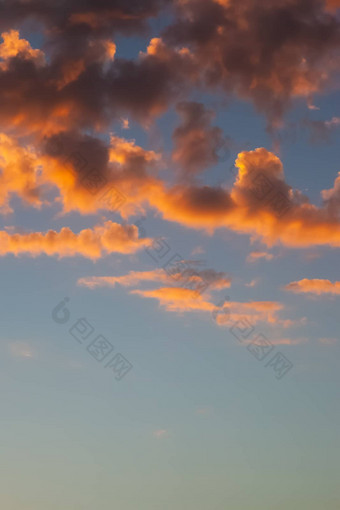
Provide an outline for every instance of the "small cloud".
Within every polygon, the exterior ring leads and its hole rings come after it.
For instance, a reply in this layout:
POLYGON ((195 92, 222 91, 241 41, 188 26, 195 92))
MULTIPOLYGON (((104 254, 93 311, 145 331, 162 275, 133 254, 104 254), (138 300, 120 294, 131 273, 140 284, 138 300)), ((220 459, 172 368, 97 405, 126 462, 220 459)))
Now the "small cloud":
POLYGON ((161 439, 169 437, 169 431, 166 429, 159 429, 154 431, 153 432, 153 436, 157 438, 157 439, 161 439))
POLYGON ((130 129, 129 120, 130 119, 125 118, 121 118, 121 123, 122 129, 126 130, 130 129))
POLYGON ((318 111, 321 109, 313 104, 308 104, 308 108, 309 110, 318 111))
POLYGON ((319 342, 325 345, 335 345, 338 341, 338 339, 334 338, 321 338, 320 337, 319 342))
POLYGON ((325 126, 329 128, 336 127, 340 125, 340 118, 338 117, 333 117, 331 120, 327 121, 324 122, 325 126))
POLYGON ((318 259, 322 257, 322 253, 321 252, 313 251, 309 251, 311 252, 304 253, 302 256, 303 260, 308 261, 313 261, 318 259))
POLYGON ((290 283, 284 287, 284 290, 298 294, 311 294, 319 296, 324 295, 340 295, 340 281, 331 282, 330 280, 324 279, 308 279, 306 278, 299 281, 295 281, 290 283))
POLYGON ((9 344, 9 351, 12 356, 16 358, 29 358, 31 359, 35 357, 35 352, 34 354, 33 350, 29 344, 25 342, 13 342, 9 344))
POLYGON ((200 265, 200 261, 182 261, 175 266, 170 274, 163 269, 157 269, 149 271, 131 271, 127 274, 120 276, 87 277, 78 279, 78 285, 87 287, 93 289, 100 287, 114 287, 118 284, 128 287, 131 286, 137 286, 144 282, 151 282, 167 284, 172 283, 176 281, 178 285, 183 284, 190 286, 196 284, 196 290, 200 288, 209 288, 217 290, 230 287, 231 281, 230 277, 225 273, 216 271, 212 269, 194 269, 194 267, 200 265))
POLYGON ((310 140, 313 144, 313 142, 326 142, 330 141, 330 136, 335 130, 339 128, 340 124, 340 117, 333 117, 329 120, 313 120, 305 119, 304 124, 310 131, 310 140))
POLYGON ((293 339, 287 338, 274 339, 274 340, 271 339, 270 341, 272 345, 277 345, 275 346, 282 345, 297 345, 305 343, 309 342, 308 341, 308 339, 303 337, 304 338, 297 338, 293 339))
POLYGON ((87 366, 83 363, 79 361, 75 360, 66 360, 63 365, 64 367, 68 369, 77 371, 78 370, 84 370, 86 367, 87 366))
POLYGON ((211 408, 209 407, 200 407, 202 408, 197 408, 196 410, 196 414, 201 415, 207 415, 211 413, 211 408))
POLYGON ((194 256, 200 255, 205 253, 205 251, 203 247, 199 246, 197 246, 197 247, 193 249, 191 255, 194 256))
POLYGON ((254 287, 259 283, 260 279, 261 278, 257 278, 252 280, 251 281, 251 282, 245 284, 246 287, 254 287))
POLYGON ((249 254, 246 261, 252 263, 260 259, 264 259, 268 261, 272 260, 274 257, 274 255, 267 252, 254 251, 249 254))

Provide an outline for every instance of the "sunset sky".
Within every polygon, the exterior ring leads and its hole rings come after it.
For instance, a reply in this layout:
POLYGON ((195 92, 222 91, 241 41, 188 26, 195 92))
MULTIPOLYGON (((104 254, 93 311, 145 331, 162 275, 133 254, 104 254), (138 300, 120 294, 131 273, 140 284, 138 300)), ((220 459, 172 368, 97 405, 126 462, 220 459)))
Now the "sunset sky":
POLYGON ((340 0, 3 0, 0 4, 0 188, 1 353, 0 390, 2 405, 0 503, 5 510, 288 510, 340 510, 339 382, 340 326, 340 0))

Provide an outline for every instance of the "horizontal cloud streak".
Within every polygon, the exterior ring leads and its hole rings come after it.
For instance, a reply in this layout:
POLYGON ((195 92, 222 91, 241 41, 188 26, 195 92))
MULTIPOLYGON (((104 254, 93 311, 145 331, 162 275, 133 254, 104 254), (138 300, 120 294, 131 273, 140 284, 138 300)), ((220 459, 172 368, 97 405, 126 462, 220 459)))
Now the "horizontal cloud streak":
POLYGON ((50 256, 67 257, 82 256, 94 260, 111 253, 118 253, 127 254, 134 253, 146 246, 150 245, 151 240, 147 239, 139 239, 137 227, 133 226, 124 226, 108 221, 102 225, 98 225, 92 229, 86 229, 76 234, 66 227, 59 232, 51 230, 45 233, 37 232, 22 234, 11 234, 4 231, 0 231, 0 256, 4 256, 9 254, 20 255, 28 255, 34 257, 39 256, 44 254, 50 256))
POLYGON ((320 296, 324 294, 335 295, 340 295, 340 282, 338 281, 332 282, 326 279, 301 279, 303 280, 292 282, 285 286, 285 290, 291 292, 298 294, 314 294, 320 296))
POLYGON ((196 270, 189 267, 183 270, 178 269, 174 271, 170 275, 163 269, 158 269, 151 271, 132 271, 126 275, 120 276, 114 276, 92 277, 82 278, 78 280, 78 284, 92 289, 100 287, 114 287, 118 284, 128 287, 133 286, 137 286, 144 282, 167 283, 172 283, 176 282, 176 286, 182 283, 189 285, 193 284, 199 286, 206 283, 209 289, 221 289, 230 287, 231 279, 224 273, 218 273, 211 269, 205 270, 196 270))

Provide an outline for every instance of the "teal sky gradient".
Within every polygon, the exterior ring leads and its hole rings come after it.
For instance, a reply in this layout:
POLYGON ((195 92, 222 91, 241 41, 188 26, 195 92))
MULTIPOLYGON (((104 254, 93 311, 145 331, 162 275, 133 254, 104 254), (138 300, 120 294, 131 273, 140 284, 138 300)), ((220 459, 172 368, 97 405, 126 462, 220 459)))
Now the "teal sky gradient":
MULTIPOLYGON (((110 254, 94 261, 80 257, 36 257, 5 255, 0 260, 1 295, 0 300, 0 396, 2 404, 1 433, 1 506, 7 510, 223 510, 336 510, 340 508, 339 469, 339 434, 340 418, 339 395, 339 296, 311 296, 288 293, 282 287, 302 278, 339 280, 339 248, 319 247, 296 249, 278 244, 270 248, 246 235, 219 228, 211 234, 162 219, 158 212, 148 209, 143 225, 147 238, 165 238, 173 254, 178 253, 185 259, 205 260, 205 267, 229 274, 232 287, 212 293, 215 305, 227 295, 234 302, 277 301, 285 306, 280 318, 305 321, 287 329, 267 323, 257 323, 254 329, 274 343, 283 339, 298 340, 298 345, 275 345, 275 352, 282 352, 294 366, 281 380, 276 380, 274 370, 258 360, 232 335, 228 327, 218 327, 210 312, 168 312, 154 299, 144 299, 129 292, 136 287, 97 288, 93 290, 77 285, 78 278, 97 276, 121 276, 133 271, 151 271, 161 267, 143 250, 132 255, 110 254), (86 318, 97 334, 103 334, 134 368, 120 381, 69 334, 69 329, 80 318, 86 318), (71 317, 66 324, 55 324, 51 315, 54 308, 67 296, 71 317), (250 253, 256 251, 273 253, 273 260, 246 261, 250 253)), ((340 125, 326 142, 311 142, 308 129, 299 127, 297 140, 284 139, 278 151, 266 126, 267 120, 248 102, 230 95, 225 105, 217 94, 194 91, 191 98, 215 109, 215 122, 233 142, 229 158, 214 165, 201 179, 206 185, 234 184, 230 169, 242 148, 276 150, 284 166, 286 181, 320 206, 320 191, 331 188, 340 169, 339 152, 340 125)), ((19 197, 12 196, 13 214, 0 216, 0 231, 7 227, 38 232, 69 226, 74 232, 97 225, 104 218, 120 223, 121 215, 107 211, 92 215, 62 214, 58 204, 38 210, 24 206, 19 197)), ((147 129, 131 119, 129 130, 123 130, 119 121, 113 121, 110 130, 148 150, 163 150, 166 162, 170 162, 173 132, 179 121, 173 107, 147 129)), ((313 98, 319 110, 309 110, 303 101, 295 101, 286 118, 286 125, 306 119, 325 120, 340 116, 340 93, 331 91, 313 98)), ((145 50, 149 37, 117 38, 117 54, 130 59, 145 50)), ((23 32, 34 48, 43 43, 35 33, 23 32)), ((169 182, 173 177, 171 166, 165 165, 162 174, 169 182)), ((140 284, 143 290, 157 287, 155 282, 140 284)), ((126 222, 133 223, 138 220, 137 214, 126 222)))

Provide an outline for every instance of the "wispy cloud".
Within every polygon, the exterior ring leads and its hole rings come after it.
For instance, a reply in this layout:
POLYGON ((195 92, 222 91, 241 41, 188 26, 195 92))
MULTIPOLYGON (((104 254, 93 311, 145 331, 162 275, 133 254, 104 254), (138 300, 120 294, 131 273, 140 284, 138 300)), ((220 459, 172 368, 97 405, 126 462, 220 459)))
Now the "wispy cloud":
POLYGON ((170 434, 169 430, 165 429, 158 429, 153 431, 153 436, 157 438, 158 439, 164 439, 169 437, 170 435, 170 434))
POLYGON ((338 343, 340 339, 331 337, 330 338, 324 337, 319 339, 319 342, 325 345, 334 345, 338 343))
POLYGON ((250 288, 254 287, 260 282, 260 278, 256 278, 247 283, 245 283, 245 286, 250 288))
POLYGON ((272 339, 271 337, 270 341, 272 345, 288 345, 293 346, 303 344, 308 342, 308 339, 304 337, 300 337, 302 338, 284 338, 272 339))
POLYGON ((28 342, 16 341, 15 342, 11 342, 8 344, 8 348, 11 355, 12 356, 16 358, 21 358, 32 359, 36 357, 36 352, 33 348, 28 342))
POLYGON ((144 282, 153 282, 167 284, 171 283, 179 286, 184 283, 188 285, 193 284, 199 285, 204 283, 208 284, 210 289, 221 289, 230 287, 231 283, 230 277, 225 273, 221 272, 217 272, 211 269, 205 269, 201 270, 197 269, 190 271, 186 268, 182 270, 179 263, 177 268, 174 268, 174 272, 168 273, 163 269, 157 269, 149 271, 132 271, 125 275, 119 276, 85 277, 78 280, 78 285, 87 287, 92 289, 102 287, 114 287, 118 284, 128 287, 133 286, 137 286, 144 282))
POLYGON ((274 259, 274 255, 270 253, 262 251, 254 251, 250 253, 247 258, 247 262, 251 262, 249 263, 255 262, 262 259, 268 261, 270 261, 274 259))

